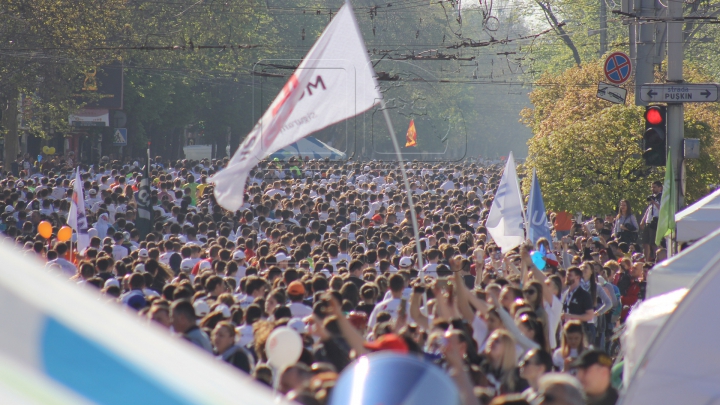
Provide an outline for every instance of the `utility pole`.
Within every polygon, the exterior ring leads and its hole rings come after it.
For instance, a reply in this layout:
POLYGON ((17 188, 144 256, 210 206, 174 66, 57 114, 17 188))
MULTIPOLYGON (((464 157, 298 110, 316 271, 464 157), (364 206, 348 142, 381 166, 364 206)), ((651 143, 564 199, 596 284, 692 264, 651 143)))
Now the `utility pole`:
POLYGON ((601 57, 607 52, 607 5, 605 0, 599 0, 600 2, 600 48, 599 53, 601 57))
MULTIPOLYGON (((639 37, 636 42, 636 48, 634 64, 635 72, 635 104, 639 106, 646 106, 647 102, 642 101, 639 95, 643 84, 654 82, 654 59, 655 54, 654 50, 655 24, 646 20, 641 19, 634 21, 640 25, 635 29, 639 32, 639 37)), ((641 0, 641 5, 638 17, 654 18, 656 13, 655 0, 641 0)))
MULTIPOLYGON (((684 103, 668 103, 667 109, 668 113, 667 144, 670 149, 671 157, 675 171, 674 176, 675 184, 678 196, 677 207, 678 211, 684 207, 684 186, 682 176, 684 169, 683 147, 684 139, 684 103)), ((683 61, 684 57, 683 46, 683 35, 682 31, 683 7, 684 1, 668 1, 667 44, 668 66, 666 82, 676 84, 683 83, 683 61)))

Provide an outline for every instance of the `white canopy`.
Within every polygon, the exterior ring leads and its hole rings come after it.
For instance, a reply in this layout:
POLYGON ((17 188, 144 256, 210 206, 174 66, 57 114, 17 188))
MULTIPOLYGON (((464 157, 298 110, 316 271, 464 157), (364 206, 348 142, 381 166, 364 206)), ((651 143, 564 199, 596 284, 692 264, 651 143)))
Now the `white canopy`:
POLYGON ((4 259, 0 271, 0 323, 3 327, 0 337, 0 403, 41 404, 138 404, 143 403, 193 405, 205 404, 264 405, 278 404, 269 390, 253 381, 251 377, 178 337, 171 336, 170 332, 139 317, 136 312, 111 302, 90 287, 84 288, 62 279, 62 275, 48 272, 34 254, 21 254, 10 242, 0 243, 0 256, 4 259), (53 401, 43 398, 37 390, 60 393, 53 401), (83 401, 72 401, 73 397, 80 397, 83 401), (23 380, 22 375, 33 376, 23 380))
POLYGON ((718 404, 720 396, 720 346, 718 344, 718 328, 715 313, 720 306, 720 254, 717 250, 702 273, 691 286, 686 295, 655 336, 639 362, 619 403, 626 405, 669 404, 718 404))
POLYGON ((679 212, 675 216, 677 228, 676 240, 679 242, 685 242, 699 239, 720 228, 720 189, 719 189, 679 212))
POLYGON ((621 338, 624 354, 623 377, 625 386, 629 386, 629 381, 638 363, 656 332, 666 321, 669 316, 676 308, 678 304, 685 296, 687 292, 687 288, 682 288, 677 290, 648 299, 640 304, 632 310, 626 321, 626 328, 621 338))
POLYGON ((706 237, 696 242, 691 246, 680 253, 658 264, 649 271, 646 297, 649 298, 675 290, 679 288, 688 287, 713 256, 715 253, 720 252, 720 230, 712 233, 706 237))

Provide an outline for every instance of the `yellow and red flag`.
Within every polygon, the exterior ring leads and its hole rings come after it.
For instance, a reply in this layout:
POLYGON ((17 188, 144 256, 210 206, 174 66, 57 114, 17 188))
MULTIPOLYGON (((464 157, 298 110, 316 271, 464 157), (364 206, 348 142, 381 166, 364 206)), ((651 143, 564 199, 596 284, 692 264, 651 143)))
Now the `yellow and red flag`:
POLYGON ((413 147, 417 146, 417 135, 414 120, 411 119, 408 130, 406 136, 406 143, 405 147, 413 147))

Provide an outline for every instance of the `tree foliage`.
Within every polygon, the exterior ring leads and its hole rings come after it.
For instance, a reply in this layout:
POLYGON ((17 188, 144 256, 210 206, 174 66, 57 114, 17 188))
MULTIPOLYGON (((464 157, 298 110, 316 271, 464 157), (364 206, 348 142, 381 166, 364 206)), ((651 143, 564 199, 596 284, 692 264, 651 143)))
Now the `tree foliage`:
MULTIPOLYGON (((652 181, 664 179, 664 168, 646 168, 641 158, 641 137, 643 130, 643 108, 634 106, 634 94, 630 85, 626 105, 612 104, 596 97, 597 84, 603 77, 600 60, 580 67, 571 68, 559 74, 545 74, 541 79, 543 86, 536 89, 529 95, 534 108, 522 110, 522 121, 532 129, 534 136, 529 142, 529 155, 524 169, 529 173, 532 168, 536 168, 548 208, 588 214, 605 214, 615 212, 620 199, 627 199, 633 207, 643 207, 652 181)), ((720 137, 720 121, 715 104, 688 104, 686 110, 685 137, 701 139, 701 158, 687 162, 687 187, 686 200, 693 201, 706 194, 708 185, 717 184, 720 177, 717 141, 720 137)), ((701 76, 695 69, 688 69, 688 77, 700 80, 701 76)), ((525 188, 530 189, 526 180, 525 188)))

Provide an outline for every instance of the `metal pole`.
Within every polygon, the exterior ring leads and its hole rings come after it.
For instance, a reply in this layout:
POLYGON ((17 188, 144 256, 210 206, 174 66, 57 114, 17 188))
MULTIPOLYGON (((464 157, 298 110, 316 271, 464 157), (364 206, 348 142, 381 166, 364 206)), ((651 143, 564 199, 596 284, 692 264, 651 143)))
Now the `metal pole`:
MULTIPOLYGON (((668 1, 668 7, 667 50, 668 60, 667 83, 684 83, 683 74, 683 35, 682 31, 683 1, 668 1)), ((684 104, 668 104, 668 135, 667 143, 671 150, 671 156, 675 171, 674 176, 676 189, 678 193, 677 209, 679 210, 684 206, 683 185, 681 175, 684 169, 683 152, 684 126, 684 104)))
MULTIPOLYGON (((641 85, 654 82, 653 64, 654 60, 654 46, 655 24, 645 20, 636 20, 635 24, 639 23, 639 37, 636 48, 635 71, 635 104, 639 106, 644 106, 648 104, 639 98, 641 85)), ((655 17, 655 0, 642 0, 641 4, 640 17, 655 17)))
POLYGON ((380 104, 390 135, 396 155, 400 167, 404 185, 408 199, 408 201, 416 246, 416 251, 418 255, 418 269, 421 273, 424 266, 422 254, 422 249, 420 245, 419 230, 412 193, 409 183, 401 152, 392 123, 388 114, 384 99, 380 99, 380 104))
POLYGON ((600 49, 599 53, 601 57, 604 56, 607 51, 607 5, 605 0, 600 0, 600 49))

